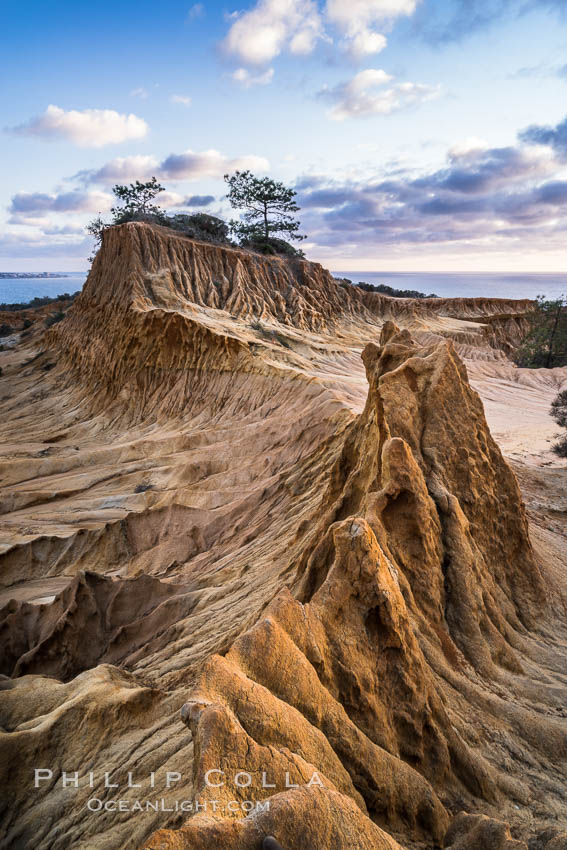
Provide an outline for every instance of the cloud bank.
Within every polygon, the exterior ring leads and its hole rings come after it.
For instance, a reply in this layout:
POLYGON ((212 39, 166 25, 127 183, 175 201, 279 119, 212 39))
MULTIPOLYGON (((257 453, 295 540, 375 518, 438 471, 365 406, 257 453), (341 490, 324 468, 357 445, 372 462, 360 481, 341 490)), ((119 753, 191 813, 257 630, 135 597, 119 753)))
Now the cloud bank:
POLYGON ((159 180, 180 181, 207 178, 222 178, 226 172, 249 169, 256 172, 267 172, 271 166, 266 158, 251 154, 235 157, 229 157, 213 149, 200 152, 190 150, 180 153, 172 153, 160 162, 155 156, 147 155, 114 158, 98 169, 84 170, 76 174, 73 179, 78 179, 86 183, 95 183, 109 185, 137 180, 147 180, 154 176, 159 180))
POLYGON ((113 195, 97 191, 86 192, 78 191, 57 194, 37 193, 18 193, 12 197, 9 210, 12 214, 43 215, 49 212, 66 213, 101 212, 109 210, 113 202, 113 195))
POLYGON ((298 202, 302 208, 302 224, 312 243, 334 249, 338 256, 346 245, 359 251, 366 246, 371 252, 387 245, 396 249, 410 246, 455 245, 460 250, 475 246, 484 250, 506 247, 526 249, 531 245, 543 251, 563 247, 567 231, 567 173, 565 169, 563 134, 565 121, 555 127, 529 128, 519 134, 519 144, 506 147, 488 147, 479 140, 472 140, 450 150, 443 168, 420 174, 397 170, 394 175, 380 179, 339 181, 319 175, 304 177, 297 182, 298 202), (539 143, 536 147, 526 146, 527 141, 539 143))
POLYGON ((546 125, 531 125, 520 133, 521 140, 530 144, 534 144, 548 146, 555 150, 562 158, 567 159, 567 118, 556 126, 546 125))

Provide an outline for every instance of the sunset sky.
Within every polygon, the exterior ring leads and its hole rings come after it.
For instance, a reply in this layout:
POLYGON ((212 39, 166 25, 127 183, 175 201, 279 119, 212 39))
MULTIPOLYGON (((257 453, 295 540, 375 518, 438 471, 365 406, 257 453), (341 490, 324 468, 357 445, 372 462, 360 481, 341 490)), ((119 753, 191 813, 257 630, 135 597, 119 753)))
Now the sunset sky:
POLYGON ((112 184, 155 176, 168 188, 162 203, 172 212, 200 210, 229 218, 222 175, 239 167, 269 175, 297 188, 306 256, 337 270, 564 271, 567 261, 567 0, 326 0, 261 0, 257 3, 105 2, 93 5, 63 2, 14 4, 3 14, 2 85, 0 270, 81 270, 92 247, 83 227, 94 215, 109 213, 112 184))

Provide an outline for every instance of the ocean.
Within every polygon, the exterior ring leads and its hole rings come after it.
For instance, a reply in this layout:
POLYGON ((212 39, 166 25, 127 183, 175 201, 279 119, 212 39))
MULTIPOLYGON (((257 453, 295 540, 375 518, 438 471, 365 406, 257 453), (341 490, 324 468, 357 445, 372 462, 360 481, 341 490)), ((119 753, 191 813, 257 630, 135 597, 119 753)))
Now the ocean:
POLYGON ((66 293, 71 294, 81 290, 87 276, 87 272, 68 273, 65 277, 48 279, 49 278, 0 279, 0 303, 16 303, 27 302, 36 297, 53 297, 57 295, 66 293))
MULTIPOLYGON (((442 297, 474 297, 483 296, 522 299, 533 298, 540 293, 551 299, 567 292, 567 275, 544 273, 540 274, 494 273, 469 273, 447 272, 440 273, 398 272, 368 272, 347 271, 333 273, 337 277, 347 277, 355 283, 361 281, 373 284, 383 283, 398 289, 413 289, 427 294, 434 293, 442 297)), ((87 277, 87 271, 55 279, 30 278, 24 279, 0 279, 0 303, 26 302, 35 297, 54 296, 64 293, 73 294, 81 289, 87 277)))
POLYGON ((531 274, 503 273, 473 273, 445 272, 441 273, 397 272, 368 272, 344 271, 332 273, 337 277, 347 278, 356 283, 385 284, 397 289, 410 289, 429 294, 435 294, 441 297, 481 297, 481 296, 519 299, 528 298, 532 299, 541 294, 551 299, 567 293, 567 275, 549 273, 531 274))

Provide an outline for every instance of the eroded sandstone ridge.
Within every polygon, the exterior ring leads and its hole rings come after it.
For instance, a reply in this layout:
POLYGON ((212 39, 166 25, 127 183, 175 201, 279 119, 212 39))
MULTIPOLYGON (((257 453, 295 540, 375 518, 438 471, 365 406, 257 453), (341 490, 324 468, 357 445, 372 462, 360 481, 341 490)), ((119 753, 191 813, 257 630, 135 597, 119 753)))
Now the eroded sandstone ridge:
MULTIPOLYGON (((14 389, 3 398, 2 506, 5 532, 1 561, 1 740, 8 804, 2 809, 2 847, 260 850, 263 837, 272 833, 287 850, 453 848, 457 850, 556 850, 567 845, 565 672, 564 525, 543 522, 540 497, 530 509, 531 532, 517 479, 493 438, 467 372, 509 385, 534 379, 511 367, 505 357, 529 306, 521 302, 395 300, 341 285, 316 263, 263 258, 248 252, 201 244, 147 225, 130 224, 109 230, 83 292, 60 325, 34 336, 25 357, 14 350, 4 370, 14 389), (134 811, 135 800, 199 800, 198 811, 134 811), (91 798, 126 800, 123 810, 89 811, 91 798), (62 787, 62 771, 78 771, 79 787, 62 787), (33 788, 34 768, 50 769, 54 775, 33 788), (104 772, 120 787, 104 789, 104 772)), ((562 470, 540 467, 525 478, 529 496, 545 485, 549 497, 562 470)), ((566 380, 555 369, 543 393, 566 380)))

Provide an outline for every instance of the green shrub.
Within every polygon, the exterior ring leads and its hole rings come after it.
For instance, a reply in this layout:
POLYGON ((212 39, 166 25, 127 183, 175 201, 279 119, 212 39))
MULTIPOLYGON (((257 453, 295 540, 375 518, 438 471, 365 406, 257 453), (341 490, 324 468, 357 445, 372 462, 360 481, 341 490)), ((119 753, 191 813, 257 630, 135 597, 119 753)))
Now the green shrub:
POLYGON ((109 225, 105 225, 105 228, 130 222, 144 222, 152 224, 167 225, 168 221, 168 218, 166 214, 160 211, 156 212, 145 212, 133 210, 126 210, 123 212, 117 213, 113 222, 109 225))
POLYGON ((4 303, 0 304, 0 310, 5 311, 19 311, 25 309, 35 309, 59 301, 73 301, 79 293, 77 292, 72 294, 67 293, 59 294, 53 297, 48 296, 40 297, 36 297, 27 302, 22 302, 4 303))
POLYGON ((221 244, 229 244, 229 229, 227 224, 220 218, 204 213, 197 213, 193 214, 177 214, 167 218, 165 225, 190 237, 198 240, 221 244))
MULTIPOLYGON (((567 428, 567 389, 559 392, 551 404, 550 414, 557 424, 563 428, 567 428)), ((567 457, 567 434, 562 437, 552 447, 552 451, 561 457, 567 457)))
POLYGON ((245 239, 241 241, 241 246, 265 255, 278 255, 282 256, 304 258, 305 256, 304 252, 296 248, 285 240, 274 237, 263 238, 260 237, 252 239, 245 239))
MULTIPOLYGON (((380 284, 374 285, 363 282, 359 282, 357 286, 364 291, 369 292, 375 292, 393 297, 421 299, 428 298, 437 298, 440 297, 433 293, 427 295, 421 292, 414 290, 400 290, 385 284, 380 284)), ((347 279, 342 279, 346 281, 347 279)))

